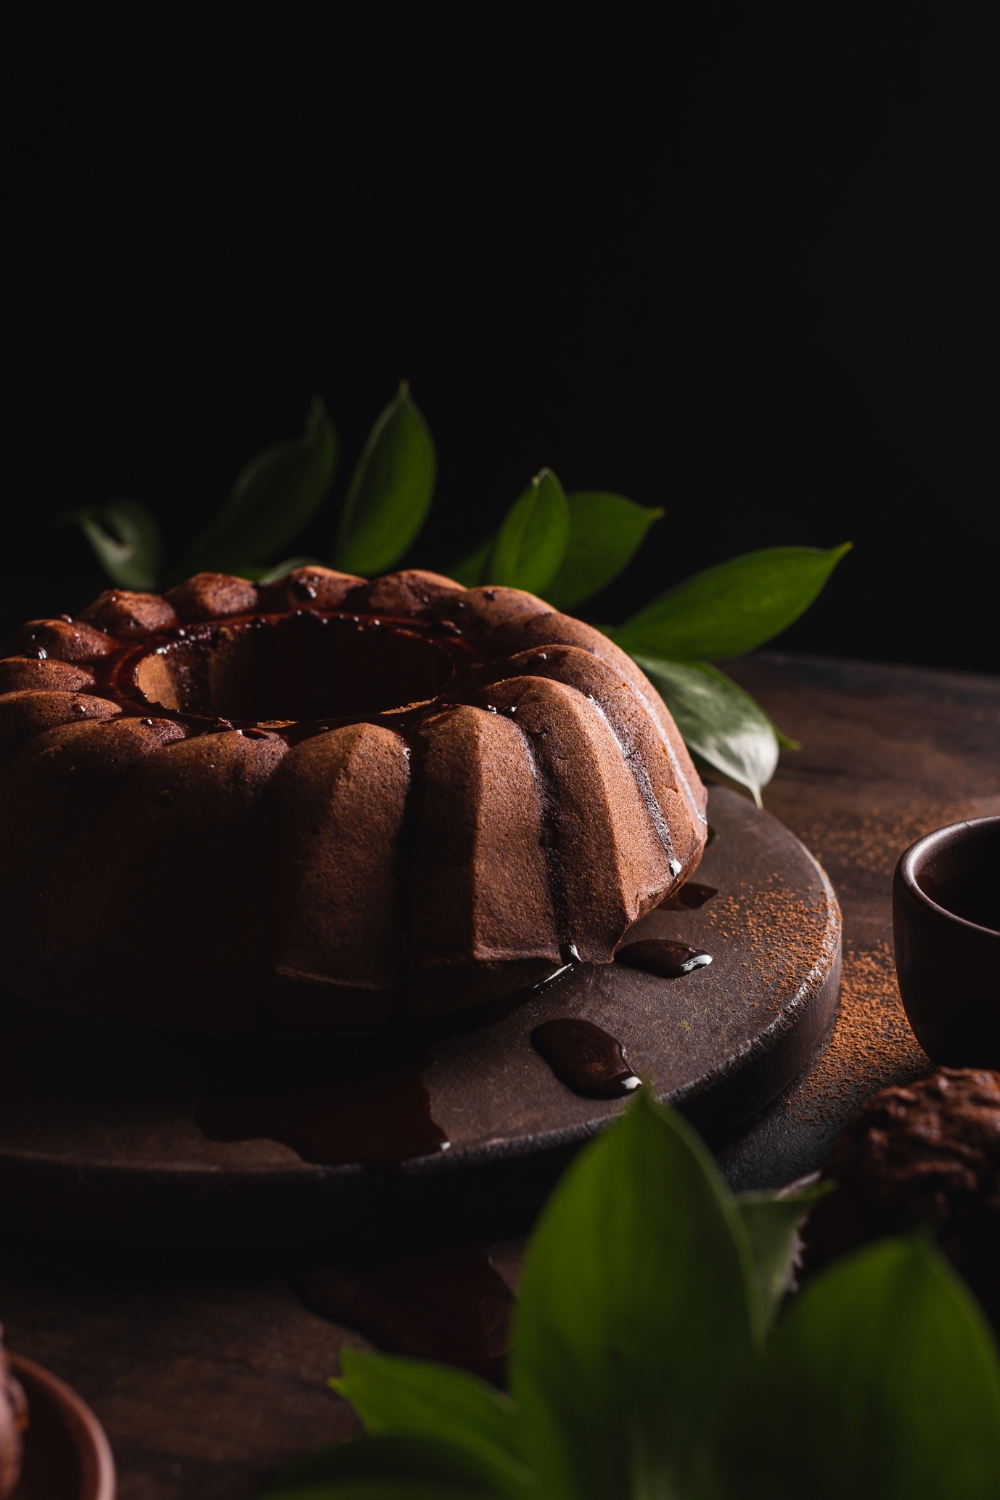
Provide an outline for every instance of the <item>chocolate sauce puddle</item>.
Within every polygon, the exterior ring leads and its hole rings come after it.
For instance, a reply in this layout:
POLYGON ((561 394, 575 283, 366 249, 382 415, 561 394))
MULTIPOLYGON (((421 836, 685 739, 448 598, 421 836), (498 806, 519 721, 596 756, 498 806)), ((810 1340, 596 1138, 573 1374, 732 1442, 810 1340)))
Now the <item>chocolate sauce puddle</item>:
POLYGON ((697 909, 718 894, 718 889, 692 881, 688 881, 660 903, 658 909, 683 911, 697 909))
POLYGON ((376 1031, 328 1039, 307 1034, 221 1042, 210 1055, 194 1117, 207 1139, 229 1143, 258 1139, 274 1140, 290 1147, 305 1161, 318 1165, 366 1165, 391 1169, 407 1159, 450 1150, 450 1142, 432 1116, 429 1097, 420 1075, 433 1061, 427 1046, 437 1040, 494 1025, 577 967, 580 956, 572 945, 562 946, 562 963, 539 981, 504 997, 415 1026, 401 1019, 393 1037, 376 1031), (369 1055, 381 1057, 383 1062, 368 1062, 369 1055))
POLYGON ((496 1269, 484 1244, 467 1244, 367 1264, 351 1263, 302 1269, 292 1276, 295 1289, 309 1309, 371 1337, 385 1351, 454 1364, 501 1385, 509 1345, 508 1329, 513 1300, 512 1290, 496 1269))
MULTIPOLYGON (((390 1169, 411 1158, 433 1154, 449 1149, 450 1143, 431 1115, 430 1099, 420 1074, 432 1062, 429 1053, 414 1053, 382 1068, 347 1071, 332 1066, 328 1079, 315 1079, 307 1060, 310 1043, 302 1041, 303 1078, 300 1084, 282 1077, 280 1064, 271 1080, 259 1078, 234 1087, 224 1078, 210 1081, 195 1110, 195 1121, 209 1140, 228 1142, 267 1138, 288 1146, 307 1162, 318 1165, 361 1164, 390 1169)), ((288 1055, 283 1060, 287 1072, 288 1055)))
POLYGON ((662 977, 678 978, 690 973, 696 969, 711 964, 712 956, 704 950, 697 950, 682 944, 660 939, 652 939, 627 944, 616 951, 615 962, 662 977))
POLYGON ((587 1098, 606 1099, 626 1096, 640 1086, 641 1080, 633 1073, 621 1043, 617 1039, 594 1024, 580 1018, 557 1018, 544 1023, 531 1031, 531 1043, 549 1065, 557 1078, 575 1093, 587 1098))

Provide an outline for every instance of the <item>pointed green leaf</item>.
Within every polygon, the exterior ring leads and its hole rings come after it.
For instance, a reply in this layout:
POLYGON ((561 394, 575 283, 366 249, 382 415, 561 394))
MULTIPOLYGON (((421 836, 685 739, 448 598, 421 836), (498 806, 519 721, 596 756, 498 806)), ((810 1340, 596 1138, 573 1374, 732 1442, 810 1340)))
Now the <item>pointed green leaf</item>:
POLYGON ((105 572, 114 583, 125 589, 145 591, 155 588, 162 556, 162 545, 158 523, 150 511, 138 502, 122 501, 110 505, 63 513, 55 518, 53 525, 75 524, 80 526, 105 572))
POLYGON ((814 601, 839 559, 851 548, 849 543, 826 551, 805 547, 777 547, 746 554, 696 575, 659 597, 625 623, 622 629, 644 652, 674 660, 718 660, 748 652, 784 630, 814 601))
POLYGON ((536 1472, 547 1500, 619 1500, 644 1492, 686 1495, 717 1423, 721 1405, 758 1343, 761 1315, 749 1244, 738 1213, 707 1151, 685 1122, 640 1094, 633 1106, 577 1158, 552 1194, 530 1245, 520 1285, 512 1339, 511 1374, 526 1460, 536 1472))
POLYGON ((402 383, 398 394, 378 417, 351 479, 340 518, 333 565, 341 570, 369 577, 386 571, 405 554, 424 524, 434 490, 436 466, 434 446, 424 418, 410 397, 407 382, 402 383))
POLYGON ((645 655, 623 632, 615 631, 612 638, 630 653, 663 697, 689 749, 711 766, 750 790, 757 804, 761 806, 760 789, 770 781, 778 762, 778 743, 769 719, 750 696, 723 674, 706 663, 679 663, 645 655))
POLYGON ((447 570, 447 576, 469 588, 478 586, 482 581, 485 566, 494 544, 492 536, 463 557, 447 570))
POLYGON ((498 1500, 503 1492, 495 1489, 491 1467, 471 1453, 430 1437, 393 1434, 367 1437, 330 1446, 301 1461, 284 1475, 278 1487, 268 1493, 264 1500, 498 1500))
POLYGON ((546 599, 560 610, 569 609, 590 597, 611 582, 629 563, 641 544, 651 524, 665 513, 661 508, 647 508, 616 494, 600 492, 576 492, 567 496, 570 519, 569 538, 565 556, 559 570, 544 591, 546 599))
POLYGON ((558 571, 565 557, 569 534, 569 507, 562 487, 553 472, 545 467, 535 478, 510 509, 498 532, 483 571, 483 582, 512 587, 538 594, 545 588, 558 571))
POLYGON ((244 575, 255 581, 265 584, 269 584, 279 580, 295 569, 311 565, 322 567, 326 566, 321 560, 311 556, 302 555, 290 557, 268 568, 248 570, 244 569, 244 575))
POLYGON ((315 398, 302 437, 273 446, 256 457, 243 469, 221 511, 190 547, 175 572, 181 578, 204 569, 244 573, 249 565, 265 563, 288 546, 318 511, 328 492, 336 466, 337 440, 321 399, 315 398))
POLYGON ((735 1200, 750 1241, 766 1321, 770 1324, 792 1282, 799 1245, 798 1231, 814 1202, 830 1190, 831 1184, 823 1182, 799 1191, 753 1192, 740 1194, 735 1200))
POLYGON ((1000 1479, 1000 1363, 989 1327, 962 1283, 930 1242, 914 1238, 885 1240, 841 1260, 807 1286, 780 1323, 767 1352, 764 1368, 735 1414, 730 1461, 733 1494, 745 1500, 847 1500, 995 1500, 1000 1479))
POLYGON ((506 1491, 521 1496, 534 1489, 532 1477, 521 1459, 513 1402, 489 1384, 462 1370, 409 1358, 364 1354, 345 1349, 342 1354, 343 1377, 330 1383, 353 1404, 368 1431, 406 1433, 441 1439, 478 1455, 501 1472, 506 1491))

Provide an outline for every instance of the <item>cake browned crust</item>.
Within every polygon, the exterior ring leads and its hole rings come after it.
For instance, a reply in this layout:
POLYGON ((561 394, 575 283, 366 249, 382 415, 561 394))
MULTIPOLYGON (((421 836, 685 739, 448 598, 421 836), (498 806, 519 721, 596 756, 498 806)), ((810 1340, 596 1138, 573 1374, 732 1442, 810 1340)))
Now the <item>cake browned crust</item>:
POLYGON ((831 1259, 873 1239, 923 1228, 931 1233, 980 1298, 995 1323, 1000 1327, 1000 1073, 983 1070, 942 1068, 921 1081, 880 1091, 849 1119, 836 1139, 823 1174, 838 1185, 812 1212, 806 1230, 806 1270, 815 1269, 831 1259))
POLYGON ((5 851, 0 921, 7 984, 29 997, 144 1022, 240 1029, 264 1025, 366 1030, 399 1015, 430 1016, 489 1001, 540 980, 570 958, 608 963, 625 930, 692 874, 706 838, 705 791, 669 713, 644 674, 605 635, 518 589, 466 588, 435 574, 410 570, 369 581, 316 566, 300 568, 266 586, 219 574, 199 574, 160 596, 114 589, 103 593, 79 618, 28 622, 0 667, 0 833, 5 851))
POLYGON ((3 1331, 0 1325, 0 1500, 7 1500, 13 1493, 20 1479, 22 1464, 22 1434, 27 1426, 27 1405, 23 1389, 11 1372, 9 1359, 3 1345, 2 1336, 3 1331))

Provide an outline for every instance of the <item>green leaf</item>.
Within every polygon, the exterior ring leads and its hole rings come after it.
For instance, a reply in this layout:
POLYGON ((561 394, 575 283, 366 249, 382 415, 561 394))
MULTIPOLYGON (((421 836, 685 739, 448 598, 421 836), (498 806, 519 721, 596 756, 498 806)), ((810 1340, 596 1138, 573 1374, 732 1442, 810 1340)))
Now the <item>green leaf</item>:
POLYGON ((661 694, 690 750, 711 766, 750 790, 758 807, 761 803, 761 788, 771 780, 778 761, 778 745, 772 724, 753 699, 728 677, 706 663, 681 663, 644 655, 623 632, 614 631, 613 638, 630 653, 661 694))
POLYGON ((733 1495, 750 1500, 791 1500, 806 1495, 815 1500, 994 1500, 1000 1486, 1000 1365, 989 1327, 965 1288, 931 1242, 914 1238, 884 1240, 837 1263, 807 1286, 776 1329, 760 1376, 746 1394, 732 1434, 729 1456, 733 1495))
POLYGON ((288 546, 314 516, 327 495, 336 466, 337 438, 321 398, 314 399, 302 437, 269 448, 249 463, 239 475, 222 510, 192 544, 175 571, 180 579, 203 569, 245 573, 250 565, 262 563, 288 546))
POLYGON ((346 1349, 342 1353, 343 1378, 329 1382, 353 1404, 369 1432, 408 1433, 441 1439, 472 1452, 496 1469, 505 1491, 519 1496, 534 1490, 533 1478, 520 1455, 513 1401, 485 1382, 459 1369, 413 1359, 365 1354, 346 1349))
POLYGON ((769 1325, 776 1315, 782 1300, 791 1285, 799 1243, 798 1230, 814 1202, 831 1189, 831 1183, 823 1182, 796 1192, 753 1192, 740 1194, 735 1201, 750 1242, 766 1321, 769 1325))
POLYGON ((424 524, 435 486, 435 450, 426 422, 410 397, 407 382, 403 382, 395 399, 381 413, 371 431, 348 488, 340 519, 333 566, 348 572, 370 577, 384 572, 405 554, 424 524))
POLYGON ((311 556, 300 555, 288 558, 281 562, 266 568, 254 568, 248 571, 244 569, 244 575, 264 584, 268 584, 278 581, 294 569, 310 565, 314 565, 322 567, 326 566, 321 560, 311 556))
POLYGON ((567 496, 570 519, 569 539, 562 565, 544 591, 547 600, 561 611, 581 603, 610 583, 629 563, 644 539, 651 524, 665 513, 661 508, 647 508, 616 494, 600 492, 576 492, 567 496))
POLYGON ((372 1475, 317 1482, 292 1488, 285 1487, 269 1491, 263 1500, 497 1500, 496 1493, 443 1477, 413 1478, 403 1475, 376 1476, 372 1475))
POLYGON ((137 502, 124 501, 102 507, 83 509, 56 517, 55 525, 75 523, 81 527, 104 570, 113 582, 123 588, 144 591, 155 588, 162 557, 162 544, 157 520, 147 508, 137 502))
POLYGON ((645 653, 682 661, 723 659, 750 651, 784 630, 814 601, 839 559, 851 548, 849 543, 826 551, 805 547, 777 547, 749 553, 698 574, 665 593, 626 622, 622 629, 645 653))
POLYGON ((455 563, 447 572, 447 576, 469 588, 478 586, 482 579, 485 566, 493 546, 493 538, 490 537, 455 563))
POLYGON ((520 1286, 513 1332, 511 1374, 526 1460, 536 1472, 546 1500, 622 1500, 642 1493, 687 1494, 711 1437, 723 1402, 758 1343, 761 1315, 749 1245, 738 1213, 707 1151, 685 1123, 641 1094, 631 1108, 576 1159, 551 1196, 529 1248, 520 1286))
POLYGON ((510 509, 497 534, 483 572, 484 582, 521 589, 537 594, 546 587, 558 571, 565 557, 569 534, 569 507, 561 485, 551 469, 543 468, 510 509))
POLYGON ((493 1486, 491 1469, 474 1455, 433 1438, 394 1434, 367 1437, 330 1446, 304 1459, 284 1475, 277 1489, 268 1492, 264 1500, 498 1500, 502 1493, 493 1486))

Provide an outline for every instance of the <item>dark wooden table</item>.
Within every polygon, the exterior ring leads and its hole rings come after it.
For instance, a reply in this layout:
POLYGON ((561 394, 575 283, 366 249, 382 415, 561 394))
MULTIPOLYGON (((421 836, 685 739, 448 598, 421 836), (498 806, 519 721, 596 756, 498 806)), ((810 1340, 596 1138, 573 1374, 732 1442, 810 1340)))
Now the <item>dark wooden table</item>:
MULTIPOLYGON (((349 1306, 381 1344, 431 1354, 436 1325, 450 1342, 436 1352, 475 1363, 462 1353, 461 1327, 473 1318, 486 1356, 502 1347, 505 1300, 516 1271, 518 1245, 493 1246, 491 1264, 478 1246, 448 1251, 377 1270, 273 1266, 86 1263, 67 1245, 25 1255, 0 1236, 0 1309, 10 1345, 65 1378, 90 1402, 107 1429, 118 1462, 121 1500, 237 1500, 259 1494, 283 1466, 307 1450, 353 1430, 353 1414, 325 1385, 345 1341, 364 1348, 365 1337, 306 1308, 300 1290, 315 1304, 349 1306)), ((829 1043, 806 1078, 754 1125, 717 1153, 735 1188, 774 1185, 820 1165, 833 1134, 854 1105, 881 1086, 922 1075, 930 1065, 907 1027, 895 986, 891 947, 890 878, 898 854, 921 833, 959 818, 1000 812, 1000 680, 933 671, 761 654, 730 667, 803 750, 786 753, 764 801, 818 856, 833 880, 843 908, 845 957, 841 1013, 829 1043)))

